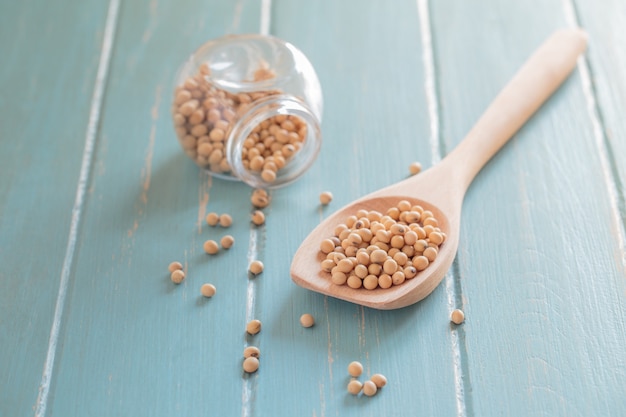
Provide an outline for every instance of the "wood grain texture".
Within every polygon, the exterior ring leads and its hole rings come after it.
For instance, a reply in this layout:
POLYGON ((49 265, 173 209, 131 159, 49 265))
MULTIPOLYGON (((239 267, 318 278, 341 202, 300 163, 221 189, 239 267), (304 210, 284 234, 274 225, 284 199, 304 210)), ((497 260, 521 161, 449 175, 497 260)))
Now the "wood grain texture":
MULTIPOLYGON (((621 392, 625 377, 623 347, 625 340, 624 268, 618 257, 621 243, 614 233, 606 181, 598 156, 580 77, 577 73, 491 162, 476 179, 466 196, 458 257, 459 278, 467 320, 464 325, 471 394, 468 415, 621 415, 626 406, 621 392)), ((469 127, 471 122, 528 53, 551 31, 566 24, 562 2, 528 2, 503 5, 495 2, 438 2, 432 6, 442 107, 443 136, 449 149, 469 127)))
POLYGON ((579 69, 476 178, 465 198, 458 255, 440 287, 418 304, 395 311, 377 311, 316 294, 293 285, 288 274, 291 259, 303 237, 335 208, 408 176, 408 165, 417 159, 426 169, 452 150, 532 50, 554 30, 570 25, 569 0, 527 1, 400 0, 391 5, 357 1, 251 0, 226 1, 122 0, 95 139, 96 146, 69 269, 67 290, 45 412, 39 414, 36 405, 69 234, 98 63, 109 1, 48 3, 28 0, 0 6, 0 263, 0 416, 310 416, 576 416, 625 414, 626 274, 623 233, 624 219, 624 87, 623 72, 624 6, 618 0, 608 0, 600 7, 588 0, 574 0, 578 19, 590 33, 589 68, 593 83, 587 92, 579 69), (175 70, 204 41, 229 33, 260 32, 281 36, 303 50, 317 70, 325 96, 322 151, 314 167, 295 184, 273 191, 265 225, 256 229, 249 224, 250 188, 242 184, 213 180, 187 160, 176 141, 169 113, 175 70), (375 398, 349 396, 347 364, 356 359, 365 365, 362 381, 378 371, 390 381, 375 398), (228 233, 235 237, 235 247, 212 258, 203 253, 202 242, 228 233), (261 348, 261 368, 251 376, 241 372, 242 352, 250 344, 261 348), (231 213, 235 224, 229 229, 207 227, 203 217, 210 211, 231 213), (170 282, 166 266, 175 259, 184 263, 188 278, 178 287, 170 282), (261 334, 246 337, 244 324, 253 317, 264 322, 261 334), (262 259, 266 270, 255 279, 247 275, 250 260, 262 259), (461 327, 449 324, 449 312, 463 307, 467 320, 461 327), (212 300, 200 297, 200 286, 209 281, 218 288, 212 300), (297 322, 302 313, 312 313, 317 325, 306 330, 297 322), (319 206, 318 195, 327 189, 335 195, 330 207, 319 206), (430 68, 427 37, 431 23, 434 61, 430 68), (589 93, 596 104, 600 133, 594 124, 589 93))
POLYGON ((443 285, 420 304, 394 311, 383 312, 362 307, 307 291, 294 285, 289 278, 289 266, 296 249, 309 231, 334 210, 367 193, 407 177, 409 164, 417 159, 426 167, 432 165, 429 124, 424 88, 424 76, 417 4, 413 2, 398 2, 393 8, 382 4, 361 7, 353 2, 335 2, 277 1, 273 6, 272 33, 293 43, 302 49, 317 69, 324 92, 325 106, 323 123, 324 145, 316 165, 297 184, 275 192, 267 217, 264 250, 267 273, 262 279, 258 304, 260 314, 268 324, 268 332, 260 335, 263 355, 257 388, 255 415, 263 415, 272 409, 278 415, 345 416, 455 415, 457 407, 453 365, 454 353, 448 320, 447 294, 443 285), (390 383, 374 398, 351 396, 345 388, 350 379, 346 368, 352 360, 361 361, 365 368, 362 382, 375 372, 385 373, 390 383), (302 313, 311 313, 316 319, 316 326, 303 329, 297 321, 302 313), (323 208, 319 204, 318 195, 327 190, 335 194, 331 205, 323 208), (307 16, 301 21, 292 16, 307 16))
POLYGON ((254 2, 187 2, 183 8, 178 2, 122 2, 116 43, 90 191, 80 235, 80 249, 74 272, 74 282, 68 294, 62 344, 48 407, 50 416, 93 415, 208 415, 217 407, 223 415, 239 415, 241 408, 241 358, 244 339, 245 309, 232 307, 245 305, 247 276, 245 258, 248 234, 249 189, 243 185, 212 181, 184 156, 175 138, 169 111, 177 68, 193 50, 205 41, 227 33, 258 30, 259 11, 254 2), (202 251, 203 240, 220 237, 226 233, 232 234, 237 242, 231 250, 211 258, 202 251), (241 228, 207 228, 203 218, 209 210, 230 213, 241 228), (167 266, 173 259, 184 263, 188 278, 177 287, 170 281, 167 266), (209 301, 200 295, 200 286, 211 281, 217 288, 217 296, 209 301))
POLYGON ((107 4, 93 1, 84 2, 65 0, 53 3, 33 0, 21 2, 1 2, 0 7, 0 126, 0 257, 3 266, 0 271, 0 410, 0 416, 32 416, 43 371, 57 295, 65 257, 88 121, 91 97, 97 69, 107 4))

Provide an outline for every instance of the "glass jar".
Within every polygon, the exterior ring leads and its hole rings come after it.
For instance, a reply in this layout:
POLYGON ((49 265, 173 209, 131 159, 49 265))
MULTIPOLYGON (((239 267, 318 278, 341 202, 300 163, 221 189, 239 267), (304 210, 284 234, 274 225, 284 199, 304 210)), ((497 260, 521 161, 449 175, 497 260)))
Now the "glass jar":
POLYGON ((288 184, 302 175, 314 163, 321 146, 321 122, 323 102, 319 80, 311 64, 302 52, 289 43, 271 36, 250 34, 246 35, 231 35, 207 42, 194 52, 178 71, 172 106, 172 114, 177 137, 186 155, 213 176, 225 179, 241 180, 254 187, 273 188, 288 184))

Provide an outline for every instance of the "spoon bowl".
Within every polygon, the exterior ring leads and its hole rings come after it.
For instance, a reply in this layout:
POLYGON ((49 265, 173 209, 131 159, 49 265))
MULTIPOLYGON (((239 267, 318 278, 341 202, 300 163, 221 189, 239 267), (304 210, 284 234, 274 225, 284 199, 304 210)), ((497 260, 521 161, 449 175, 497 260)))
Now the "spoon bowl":
POLYGON ((442 280, 454 260, 459 242, 460 221, 462 204, 465 193, 475 176, 494 154, 503 146, 562 83, 575 67, 578 57, 586 49, 587 35, 581 29, 559 30, 543 43, 499 94, 460 144, 438 164, 422 173, 362 197, 332 214, 316 227, 307 237, 296 252, 291 267, 291 275, 294 282, 303 287, 327 295, 377 309, 396 309, 412 304, 428 296, 442 280), (319 250, 322 240, 332 237, 336 226, 361 209, 378 211, 384 213, 401 200, 405 200, 431 211, 447 237, 440 247, 436 259, 425 269, 403 283, 386 289, 378 288, 371 290, 363 288, 354 289, 347 286, 332 284, 329 273, 322 270, 320 263, 326 256, 319 250))

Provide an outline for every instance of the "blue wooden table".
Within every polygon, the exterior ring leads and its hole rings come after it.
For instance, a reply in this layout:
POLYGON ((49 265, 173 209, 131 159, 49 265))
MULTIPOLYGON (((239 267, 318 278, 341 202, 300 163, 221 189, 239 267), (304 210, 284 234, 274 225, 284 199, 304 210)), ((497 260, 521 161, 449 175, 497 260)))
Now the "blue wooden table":
POLYGON ((174 0, 2 0, 0 12, 0 416, 532 416, 625 416, 626 410, 626 6, 623 0, 436 1, 174 0), (288 276, 292 256, 305 235, 329 213, 359 196, 405 178, 413 160, 429 168, 455 147, 492 99, 532 51, 556 29, 581 25, 589 34, 589 50, 564 85, 478 175, 465 198, 459 249, 453 267, 433 294, 416 305, 393 311, 373 310, 310 292, 294 285, 288 276), (267 32, 296 44, 309 58, 318 72, 325 97, 322 150, 313 168, 293 185, 273 191, 266 224, 258 229, 249 223, 251 189, 247 185, 213 179, 187 159, 176 140, 169 111, 177 66, 200 44, 225 33, 267 32), (348 362, 362 361, 365 377, 382 372, 390 382, 374 398, 347 394, 348 362), (211 211, 233 215, 234 248, 211 258, 201 250, 205 239, 221 237, 226 231, 206 226, 204 216, 211 211), (242 372, 242 350, 250 344, 261 348, 261 368, 250 376, 242 372), (170 281, 166 266, 175 259, 183 263, 188 276, 179 287, 170 281), (247 277, 248 262, 262 259, 266 270, 256 278, 247 277), (254 317, 264 322, 261 333, 247 337, 244 325, 254 317), (449 323, 450 311, 463 308, 467 321, 458 327, 449 323), (207 281, 217 286, 217 296, 205 300, 198 289, 207 281), (298 321, 302 313, 314 314, 316 326, 305 330, 298 321), (323 209, 317 196, 328 189, 336 198, 323 209))

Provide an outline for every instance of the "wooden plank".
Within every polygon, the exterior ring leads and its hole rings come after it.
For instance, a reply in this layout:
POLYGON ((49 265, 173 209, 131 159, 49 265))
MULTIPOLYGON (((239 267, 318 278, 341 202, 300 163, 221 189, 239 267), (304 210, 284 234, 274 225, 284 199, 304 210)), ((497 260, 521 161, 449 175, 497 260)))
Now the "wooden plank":
MULTIPOLYGON (((466 397, 467 415, 622 415, 626 409, 622 388, 626 377, 623 347, 626 341, 625 272, 621 259, 623 244, 615 234, 610 197, 607 191, 614 179, 603 172, 582 86, 580 72, 576 72, 555 95, 477 177, 466 198, 458 256, 459 281, 467 320, 463 326, 470 395, 466 397)), ((433 4, 434 34, 441 106, 443 139, 450 150, 463 136, 489 102, 536 46, 554 30, 568 25, 562 1, 508 3, 506 9, 496 2, 462 2, 442 1, 433 4)))
POLYGON ((241 411, 241 357, 244 344, 245 309, 233 307, 245 305, 247 290, 247 265, 249 188, 241 184, 212 181, 184 156, 175 138, 169 111, 175 71, 192 50, 205 41, 227 33, 257 31, 259 24, 258 2, 187 2, 184 8, 176 1, 123 2, 93 179, 90 185, 90 196, 80 237, 81 248, 74 272, 75 281, 68 295, 68 306, 60 355, 51 394, 50 415, 209 415, 217 409, 224 415, 238 415, 241 411), (221 229, 207 229, 203 220, 207 210, 232 213, 237 226, 227 230, 237 239, 234 248, 211 259, 202 250, 202 242, 210 237, 217 238, 228 232, 221 229), (188 278, 177 287, 170 282, 166 266, 173 260, 184 262, 188 278), (200 297, 199 287, 206 281, 216 284, 218 295, 210 301, 200 297))
POLYGON ((3 382, 0 391, 0 416, 31 416, 36 405, 46 357, 60 279, 68 250, 68 240, 92 97, 92 92, 98 66, 106 13, 106 3, 65 0, 58 2, 28 0, 19 2, 1 2, 0 7, 0 110, 0 257, 3 267, 0 273, 0 374, 3 382))
POLYGON ((268 209, 263 251, 266 273, 260 279, 256 310, 268 326, 257 339, 262 351, 261 369, 250 389, 255 395, 254 414, 263 416, 269 410, 281 410, 278 414, 319 416, 428 415, 456 415, 457 405, 452 338, 448 320, 448 295, 444 284, 422 303, 396 311, 376 311, 322 296, 297 287, 289 280, 288 271, 292 256, 306 234, 328 214, 361 195, 406 177, 410 161, 419 160, 427 167, 432 163, 429 120, 425 95, 425 80, 417 2, 411 1, 394 2, 394 6, 370 3, 367 8, 354 1, 277 1, 273 7, 272 33, 293 43, 304 51, 317 69, 324 90, 325 106, 323 125, 324 145, 316 165, 297 184, 274 192, 272 204, 268 209), (389 383, 375 398, 354 397, 345 390, 350 379, 346 367, 353 360, 361 361, 365 368, 361 381, 378 372, 387 375, 389 383), (302 313, 310 313, 318 320, 314 327, 305 330, 298 322, 302 313), (325 189, 335 194, 329 207, 320 208, 318 197, 325 189))

